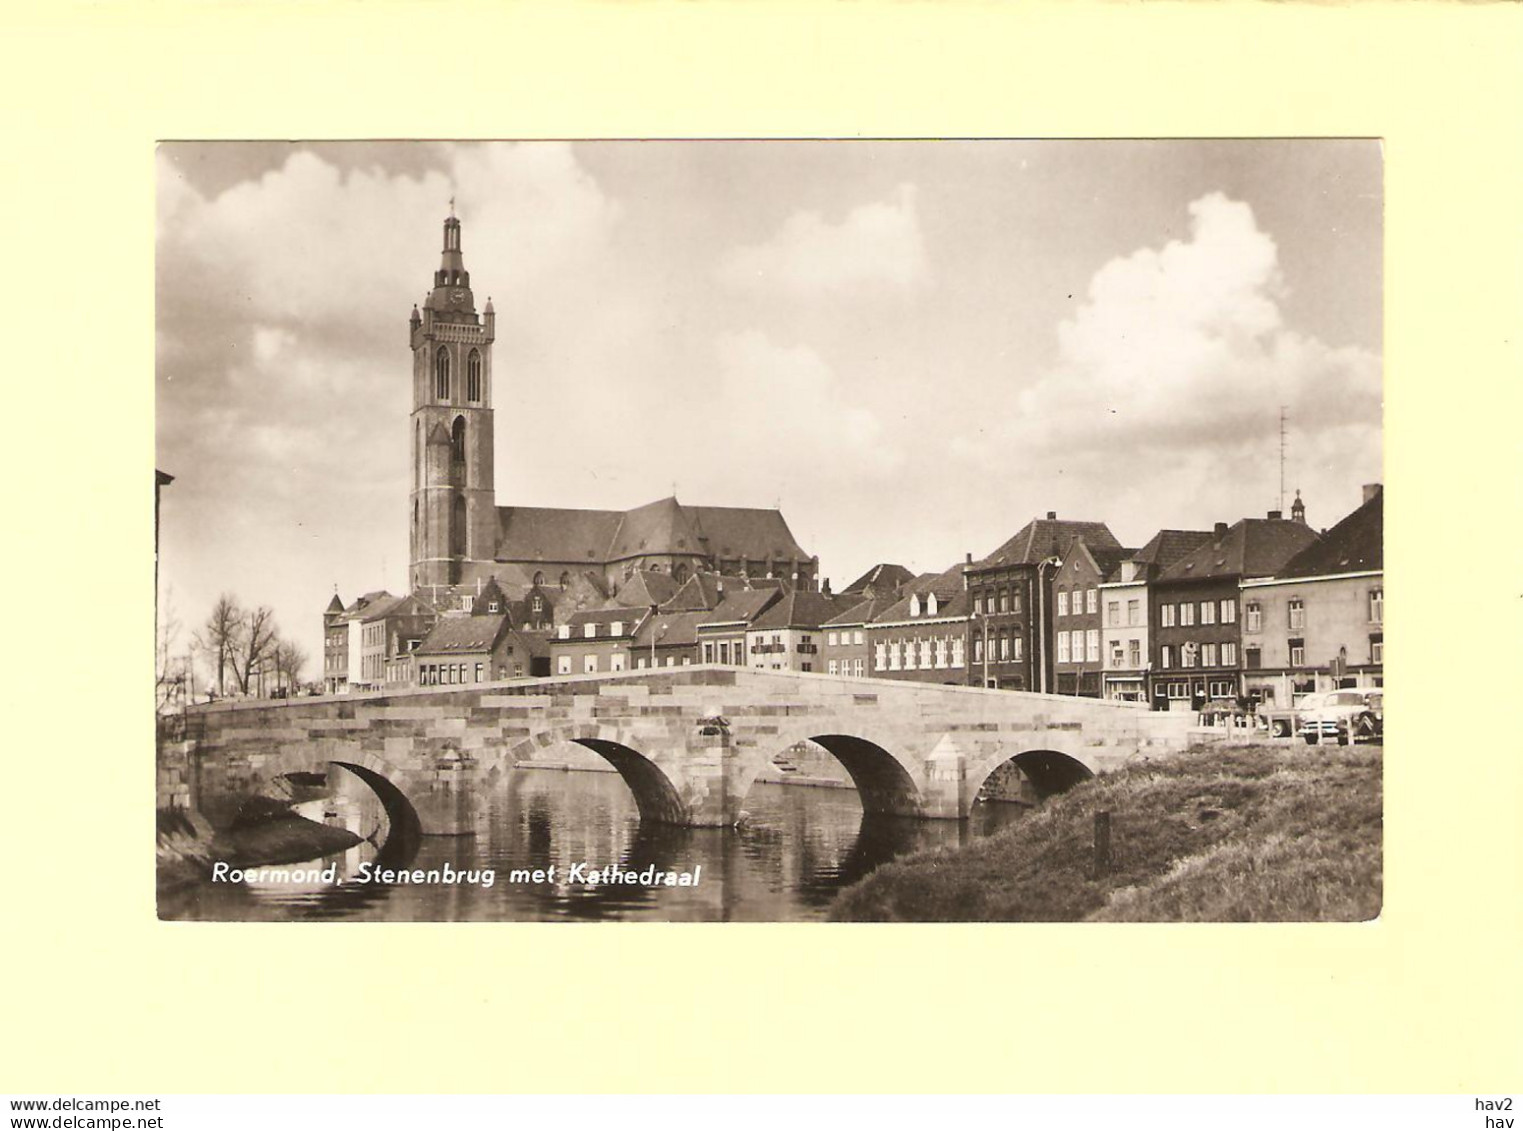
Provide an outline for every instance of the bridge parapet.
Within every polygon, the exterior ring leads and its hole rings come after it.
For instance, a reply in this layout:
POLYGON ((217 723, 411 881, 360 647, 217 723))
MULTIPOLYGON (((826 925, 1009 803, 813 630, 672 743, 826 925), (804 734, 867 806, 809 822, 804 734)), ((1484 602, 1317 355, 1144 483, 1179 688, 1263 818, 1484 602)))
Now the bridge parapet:
POLYGON ((1039 777, 1066 763, 1072 773, 1101 773, 1135 757, 1168 754, 1186 744, 1184 720, 1127 704, 982 689, 707 666, 669 669, 253 703, 218 704, 194 709, 201 733, 195 754, 202 806, 216 811, 220 799, 254 790, 277 774, 324 768, 329 761, 352 761, 388 778, 413 799, 427 833, 465 832, 474 827, 473 800, 513 766, 545 761, 551 748, 572 742, 604 759, 625 777, 646 820, 721 826, 737 819, 747 790, 780 752, 809 739, 828 749, 852 777, 868 811, 941 818, 965 817, 986 778, 1010 759, 1039 777))

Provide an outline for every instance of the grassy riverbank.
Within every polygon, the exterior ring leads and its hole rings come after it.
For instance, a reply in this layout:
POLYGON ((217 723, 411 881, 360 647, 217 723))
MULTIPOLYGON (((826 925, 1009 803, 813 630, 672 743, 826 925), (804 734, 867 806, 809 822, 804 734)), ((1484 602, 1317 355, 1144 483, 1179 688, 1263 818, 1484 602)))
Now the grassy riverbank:
POLYGON ((1382 830, 1381 747, 1306 746, 1298 742, 1256 746, 1212 746, 1096 778, 1050 800, 1010 828, 965 847, 930 851, 884 865, 837 897, 830 916, 841 921, 1360 921, 1378 916, 1381 904, 1382 830), (1099 810, 1111 813, 1112 864, 1105 876, 1094 875, 1094 816, 1099 810))

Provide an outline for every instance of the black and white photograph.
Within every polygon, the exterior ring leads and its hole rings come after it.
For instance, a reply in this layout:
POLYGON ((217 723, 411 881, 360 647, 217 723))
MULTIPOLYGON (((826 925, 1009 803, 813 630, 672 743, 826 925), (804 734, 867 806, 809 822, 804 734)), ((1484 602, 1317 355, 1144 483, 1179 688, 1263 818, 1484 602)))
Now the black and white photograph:
POLYGON ((981 140, 161 141, 155 155, 156 900, 159 919, 227 922, 1370 922, 1383 909, 1383 148, 1378 138, 981 140))

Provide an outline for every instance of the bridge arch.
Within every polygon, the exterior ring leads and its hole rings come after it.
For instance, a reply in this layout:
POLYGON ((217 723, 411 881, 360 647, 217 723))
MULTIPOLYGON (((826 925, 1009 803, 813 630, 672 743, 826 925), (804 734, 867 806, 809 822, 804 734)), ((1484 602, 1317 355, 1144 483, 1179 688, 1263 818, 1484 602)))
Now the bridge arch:
POLYGON ((752 788, 756 779, 777 755, 805 740, 821 747, 839 763, 853 783, 862 805, 864 815, 897 816, 917 814, 923 810, 922 793, 909 763, 889 746, 857 733, 836 730, 817 724, 788 734, 768 736, 757 744, 760 756, 754 760, 742 780, 737 781, 739 800, 752 788))
POLYGON ((691 815, 690 808, 667 773, 651 759, 636 749, 601 732, 596 726, 551 727, 505 751, 511 761, 532 761, 538 750, 564 741, 579 745, 599 755, 615 769, 633 794, 642 821, 672 824, 687 824, 691 815))
POLYGON ((1025 750, 1010 756, 997 755, 968 774, 967 808, 971 809, 984 785, 1003 765, 1012 764, 1020 770, 1040 800, 1064 791, 1095 776, 1095 769, 1083 760, 1072 755, 1052 749, 1041 748, 1025 750))

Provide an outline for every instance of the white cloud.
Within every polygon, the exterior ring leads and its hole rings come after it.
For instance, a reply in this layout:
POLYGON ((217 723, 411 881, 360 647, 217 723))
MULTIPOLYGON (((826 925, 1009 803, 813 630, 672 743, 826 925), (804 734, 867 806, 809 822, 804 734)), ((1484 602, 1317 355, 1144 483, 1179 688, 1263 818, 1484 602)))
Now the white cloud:
POLYGON ((832 224, 813 211, 794 212, 769 242, 735 249, 720 263, 719 278, 732 286, 781 286, 798 294, 813 295, 872 287, 910 288, 926 278, 927 263, 917 210, 915 187, 902 184, 889 200, 865 204, 851 210, 839 223, 832 224))
POLYGON ((1094 511, 1100 497, 1108 514, 1125 513, 1126 499, 1154 501, 1140 510, 1157 513, 1159 498, 1180 499, 1177 522, 1212 507, 1220 519, 1258 510, 1277 480, 1279 407, 1288 408, 1290 478, 1322 502, 1328 522, 1357 503, 1359 481, 1380 478, 1382 392, 1380 358, 1365 349, 1332 346, 1286 326, 1279 303, 1285 294, 1274 239, 1258 227, 1250 207, 1214 192, 1190 203, 1191 236, 1113 259, 1094 273, 1082 307, 1058 328, 1057 364, 1010 398, 1008 422, 954 440, 953 455, 992 467, 1019 453, 1088 491, 1073 504, 1094 511), (1243 494, 1254 483, 1265 491, 1243 494))

